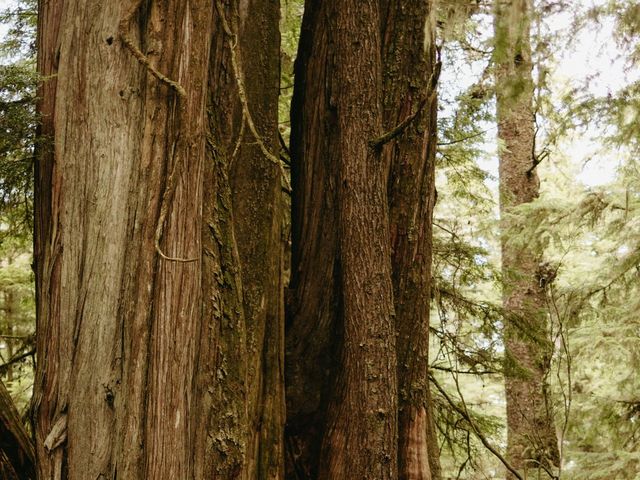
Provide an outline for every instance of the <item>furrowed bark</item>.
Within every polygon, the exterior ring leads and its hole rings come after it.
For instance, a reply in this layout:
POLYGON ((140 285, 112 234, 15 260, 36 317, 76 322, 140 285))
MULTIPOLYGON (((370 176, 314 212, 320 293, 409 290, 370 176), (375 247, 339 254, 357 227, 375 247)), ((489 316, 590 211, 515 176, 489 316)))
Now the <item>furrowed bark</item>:
MULTIPOLYGON (((208 173, 204 185, 212 185, 211 196, 205 199, 205 245, 224 260, 223 271, 231 271, 237 277, 227 289, 231 298, 223 299, 222 316, 234 319, 216 352, 221 362, 214 377, 222 379, 223 393, 231 402, 222 397, 212 399, 209 430, 221 431, 222 437, 215 440, 218 444, 204 468, 202 478, 212 475, 216 478, 283 478, 284 388, 283 384, 284 316, 282 277, 283 248, 281 235, 282 215, 282 194, 280 168, 266 157, 259 142, 272 153, 277 155, 277 105, 279 89, 279 2, 255 1, 245 2, 229 1, 216 3, 214 36, 212 42, 209 115, 211 161, 218 166, 208 173), (242 82, 246 105, 241 100, 238 81, 242 82), (248 124, 254 122, 259 138, 255 137, 248 124), (231 418, 228 414, 229 405, 237 405, 231 418), (242 342, 233 335, 242 332, 242 342)), ((218 280, 226 283, 226 275, 218 280)))
POLYGON ((385 167, 379 150, 368 145, 382 133, 380 36, 378 2, 340 2, 330 5, 325 2, 307 1, 296 68, 296 83, 292 108, 293 242, 292 275, 287 338, 288 474, 293 478, 396 478, 396 367, 385 167))
POLYGON ((387 0, 380 2, 384 13, 382 27, 384 75, 384 127, 387 132, 419 112, 399 137, 384 148, 385 163, 390 167, 388 186, 389 196, 394 298, 396 316, 399 402, 398 478, 416 480, 440 479, 439 454, 432 409, 428 377, 429 321, 432 251, 432 217, 435 200, 435 154, 437 129, 436 120, 437 107, 436 86, 439 69, 436 63, 434 15, 432 2, 387 0))
POLYGON ((4 384, 0 380, 0 476, 8 480, 35 480, 35 456, 31 439, 26 431, 19 414, 4 384))
MULTIPOLYGON (((506 322, 504 334, 506 350, 505 378, 507 407, 507 459, 518 471, 547 475, 559 464, 557 439, 544 376, 551 366, 552 346, 547 338, 547 318, 544 286, 538 275, 542 254, 536 247, 516 245, 503 236, 502 244, 503 304, 509 316, 506 322)), ((500 153, 500 208, 504 223, 511 208, 534 200, 539 195, 539 181, 534 166, 534 130, 532 66, 529 34, 532 11, 530 0, 497 0, 495 6, 496 65, 498 136, 505 145, 500 153)))
MULTIPOLYGON (((283 240, 282 235, 283 213, 283 198, 281 168, 266 157, 257 141, 263 142, 267 150, 278 158, 279 152, 278 127, 278 106, 280 71, 280 35, 279 30, 280 2, 276 0, 250 0, 239 2, 238 46, 242 60, 242 72, 246 86, 247 108, 256 126, 259 139, 253 137, 247 126, 231 169, 235 231, 241 260, 245 315, 247 326, 248 373, 250 437, 248 441, 248 466, 249 478, 270 479, 282 478, 284 453, 283 442, 285 415, 284 384, 284 329, 283 240)), ((238 128, 242 121, 237 111, 234 124, 238 128)))
POLYGON ((80 3, 71 1, 42 3, 39 21, 39 71, 50 78, 40 86, 41 138, 51 138, 50 149, 40 149, 36 170, 36 252, 39 356, 35 399, 39 478, 247 478, 281 478, 283 473, 283 315, 280 169, 263 152, 277 149, 278 42, 278 2, 154 2, 80 3), (257 135, 237 137, 250 112, 257 135), (244 82, 245 106, 240 100, 239 78, 244 82), (232 48, 236 50, 238 65, 232 65, 232 48), (240 60, 248 61, 251 67, 243 71, 240 60))
POLYGON ((247 330, 242 299, 242 284, 240 263, 233 226, 231 190, 228 175, 230 157, 216 143, 218 128, 214 116, 211 112, 209 118, 211 130, 207 143, 207 159, 204 172, 205 184, 202 235, 203 257, 203 320, 199 337, 199 369, 196 379, 197 398, 195 411, 201 414, 199 421, 194 424, 195 444, 194 457, 194 478, 235 479, 248 479, 247 466, 247 439, 249 430, 247 352, 247 330))
POLYGON ((37 67, 45 79, 40 91, 41 134, 51 139, 50 148, 40 150, 36 170, 36 230, 35 251, 37 270, 38 366, 35 390, 35 429, 39 479, 193 477, 192 426, 194 421, 192 379, 197 371, 196 349, 201 317, 201 262, 170 261, 159 255, 199 260, 205 127, 205 92, 212 13, 210 2, 82 2, 70 0, 40 3, 37 67))
POLYGON ((326 87, 330 74, 329 69, 330 55, 327 34, 328 3, 315 0, 306 0, 298 52, 295 64, 295 80, 291 111, 292 213, 292 262, 287 315, 285 378, 287 407, 286 444, 287 478, 304 479, 317 477, 320 445, 324 432, 327 403, 330 393, 330 381, 335 375, 337 364, 335 359, 341 343, 338 320, 341 316, 341 284, 338 245, 337 214, 338 210, 337 185, 334 175, 339 165, 333 114, 330 110, 330 93, 326 87))
POLYGON ((342 320, 343 342, 334 393, 329 403, 325 435, 323 439, 319 479, 350 478, 392 479, 397 477, 397 390, 393 296, 391 277, 386 173, 380 151, 369 147, 369 141, 378 136, 382 130, 381 82, 382 74, 378 1, 341 0, 334 3, 329 18, 329 41, 335 48, 330 89, 337 126, 337 147, 340 157, 337 179, 339 206, 338 218, 340 259, 342 283, 342 320))

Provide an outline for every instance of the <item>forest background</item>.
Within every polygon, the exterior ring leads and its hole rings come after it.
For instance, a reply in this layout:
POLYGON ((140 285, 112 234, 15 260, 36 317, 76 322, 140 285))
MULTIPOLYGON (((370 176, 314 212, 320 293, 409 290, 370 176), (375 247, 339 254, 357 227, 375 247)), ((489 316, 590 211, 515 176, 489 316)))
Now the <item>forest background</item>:
MULTIPOLYGON (((545 288, 553 356, 548 376, 562 458, 561 479, 637 478, 640 471, 640 331, 638 278, 640 274, 640 175, 639 166, 640 58, 640 5, 626 0, 582 2, 537 0, 532 30, 535 95, 537 172, 541 179, 540 198, 514 211, 507 230, 501 231, 498 204, 498 150, 492 53, 494 49, 492 7, 488 2, 442 2, 437 3, 437 46, 442 69, 438 85, 438 144, 436 173, 437 199, 433 225, 434 247, 430 358, 440 454, 444 478, 504 478, 504 465, 487 447, 487 442, 498 451, 506 450, 506 419, 504 394, 500 254, 500 234, 511 242, 542 245, 550 275, 545 288)), ((4 4, 0 85, 0 375, 22 417, 29 418, 35 363, 35 300, 32 262, 33 173, 36 115, 35 29, 37 18, 35 1, 4 4)), ((293 72, 303 12, 303 1, 281 0, 279 129, 283 145, 288 145, 293 72)))

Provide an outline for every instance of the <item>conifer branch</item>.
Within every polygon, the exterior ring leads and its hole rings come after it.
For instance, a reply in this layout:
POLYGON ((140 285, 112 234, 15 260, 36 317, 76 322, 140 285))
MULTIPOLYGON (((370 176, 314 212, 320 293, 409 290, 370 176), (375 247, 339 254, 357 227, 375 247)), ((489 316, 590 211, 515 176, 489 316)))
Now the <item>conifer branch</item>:
POLYGON ((432 375, 430 375, 429 379, 453 409, 467 421, 474 433, 482 443, 518 480, 524 480, 523 476, 513 467, 491 443, 479 429, 471 417, 466 407, 466 404, 463 404, 463 408, 456 404, 432 375))
POLYGON ((28 357, 33 357, 36 352, 35 346, 28 351, 17 354, 12 357, 7 361, 0 366, 0 374, 5 374, 11 366, 15 364, 20 362, 28 357))
POLYGON ((373 140, 369 141, 369 146, 374 149, 377 149, 401 135, 421 113, 427 103, 431 104, 435 97, 437 84, 440 76, 442 63, 438 60, 428 82, 428 93, 419 101, 418 106, 415 112, 409 115, 396 126, 379 137, 373 140))
POLYGON ((375 149, 381 147, 387 143, 401 135, 404 131, 420 114, 426 104, 427 99, 423 98, 420 102, 415 112, 409 115, 395 127, 377 138, 369 142, 370 147, 375 149))

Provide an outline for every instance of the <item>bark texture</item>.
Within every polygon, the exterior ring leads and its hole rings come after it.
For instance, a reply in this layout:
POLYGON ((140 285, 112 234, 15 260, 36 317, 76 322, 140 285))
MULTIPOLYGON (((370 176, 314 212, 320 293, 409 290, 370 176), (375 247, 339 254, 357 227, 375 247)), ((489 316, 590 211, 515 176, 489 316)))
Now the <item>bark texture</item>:
POLYGON ((299 55, 296 61, 296 84, 292 109, 293 213, 293 247, 291 296, 287 345, 287 377, 289 474, 294 478, 396 478, 396 367, 386 183, 387 176, 380 152, 368 144, 382 133, 380 16, 377 2, 342 1, 333 3, 310 1, 306 5, 299 55))
POLYGON ((382 71, 380 33, 377 28, 380 20, 378 1, 339 0, 334 3, 329 18, 329 43, 335 47, 331 89, 331 99, 336 117, 337 143, 340 159, 337 178, 339 205, 338 219, 342 298, 342 322, 343 344, 339 355, 340 363, 335 382, 334 393, 329 403, 325 435, 323 439, 319 479, 349 478, 394 479, 397 475, 397 390, 393 296, 391 274, 386 174, 380 150, 370 147, 370 141, 382 132, 381 75, 382 71))
POLYGON ((282 337, 281 248, 278 168, 249 148, 241 151, 242 161, 253 162, 233 170, 227 148, 236 139, 225 135, 232 119, 239 119, 235 74, 230 62, 230 36, 223 27, 221 11, 235 30, 244 17, 247 31, 269 26, 252 78, 272 78, 248 95, 269 96, 256 108, 255 123, 273 146, 277 91, 277 2, 214 3, 197 0, 156 2, 110 2, 68 0, 39 3, 38 68, 47 80, 40 87, 41 136, 51 142, 39 151, 36 169, 36 238, 38 365, 34 400, 38 474, 40 479, 278 478, 282 470, 282 337), (237 202, 246 187, 261 191, 254 204, 237 202), (250 23, 250 8, 263 12, 250 23), (219 105, 231 105, 227 111, 214 111, 219 105), (251 167, 263 169, 251 178, 251 167), (249 261, 257 270, 246 273, 249 261))
POLYGON ((39 478, 159 478, 169 476, 191 476, 192 377, 196 367, 196 342, 200 317, 200 263, 168 261, 159 256, 154 247, 158 223, 163 224, 160 246, 171 257, 199 258, 204 152, 204 98, 212 8, 208 2, 151 2, 42 2, 40 6, 39 72, 57 75, 55 83, 44 82, 41 93, 42 133, 51 137, 51 148, 39 153, 37 180, 36 256, 38 304, 38 367, 35 392, 36 436, 39 478), (182 86, 185 96, 152 75, 125 44, 126 37, 148 57, 151 66, 182 86))
MULTIPOLYGON (((508 316, 504 334, 506 350, 505 374, 508 436, 507 459, 518 471, 545 475, 559 464, 557 439, 545 379, 550 366, 552 346, 547 337, 547 318, 544 285, 539 273, 542 254, 535 246, 519 245, 502 236, 503 305, 508 316)), ((504 223, 511 208, 533 201, 539 195, 539 182, 535 167, 534 146, 535 136, 533 107, 533 89, 531 51, 529 35, 532 7, 530 0, 496 0, 495 14, 498 134, 503 146, 500 152, 500 207, 504 223)))
POLYGON ((431 287, 432 241, 432 218, 435 201, 435 158, 437 138, 436 114, 437 110, 436 90, 439 68, 436 57, 434 7, 433 2, 388 0, 381 2, 384 13, 382 27, 384 77, 384 130, 389 131, 413 115, 419 113, 398 138, 385 147, 385 161, 390 167, 389 181, 390 231, 392 254, 394 299, 396 317, 399 396, 399 411, 398 474, 400 479, 417 480, 439 479, 441 475, 438 448, 428 380, 429 318, 431 287))
POLYGON ((287 460, 287 478, 305 479, 317 477, 320 444, 323 437, 327 404, 330 394, 331 379, 335 376, 338 363, 336 359, 342 343, 339 323, 342 313, 340 265, 338 254, 338 205, 336 172, 339 164, 339 154, 336 147, 335 116, 330 105, 330 92, 326 87, 331 77, 330 63, 333 53, 329 50, 327 24, 328 2, 306 0, 298 52, 295 64, 295 80, 291 111, 292 209, 292 256, 291 278, 287 305, 286 370, 287 423, 286 428, 287 460))
MULTIPOLYGON (((356 12, 348 5, 330 6, 327 2, 307 1, 295 69, 296 79, 292 108, 293 250, 287 338, 287 473, 290 478, 317 478, 327 474, 347 475, 344 470, 329 471, 327 448, 339 448, 351 457, 352 442, 363 442, 346 431, 333 432, 342 404, 353 395, 342 376, 358 362, 374 365, 368 354, 395 356, 400 389, 398 398, 386 398, 390 405, 400 404, 399 438, 388 458, 392 462, 399 455, 399 478, 416 479, 439 478, 440 468, 428 386, 428 335, 431 258, 431 219, 435 198, 434 176, 436 87, 437 73, 430 3, 420 2, 378 1, 377 5, 362 2, 356 12), (391 276, 396 316, 390 327, 398 336, 398 346, 366 343, 367 334, 381 341, 386 327, 379 323, 386 315, 374 309, 389 298, 371 287, 386 277, 386 267, 393 262, 391 276), (350 303, 369 302, 374 316, 366 321, 363 332, 349 331, 350 303), (362 139, 375 140, 411 116, 416 116, 399 137, 385 146, 362 151, 362 139), (349 245, 357 244, 359 254, 373 247, 377 256, 357 265, 356 280, 349 245), (352 297, 354 286, 378 299, 352 297), (350 351, 355 335, 360 335, 357 352, 350 351), (381 185, 387 194, 383 205, 378 202, 381 185), (367 211, 354 209, 365 198, 367 211), (389 209, 390 225, 384 228, 384 217, 389 209), (373 32, 371 26, 376 19, 381 30, 373 32), (363 171, 347 170, 353 166, 369 168, 363 171), (367 158, 350 164, 352 158, 367 158)), ((367 441, 374 441, 376 424, 352 412, 345 423, 369 422, 367 441)), ((348 465, 346 459, 338 457, 337 464, 348 465)), ((348 476, 357 478, 352 464, 348 476)), ((372 404, 380 400, 369 394, 372 404)), ((388 467, 394 476, 395 464, 388 467)), ((389 474, 381 471, 374 478, 389 474)))
MULTIPOLYGON (((232 183, 234 214, 234 225, 241 258, 245 315, 247 319, 248 386, 250 392, 249 409, 250 435, 248 448, 249 476, 258 479, 275 479, 283 477, 283 437, 285 414, 284 385, 284 318, 283 251, 282 227, 283 223, 283 196, 281 169, 265 156, 245 127, 245 134, 232 167, 232 183)), ((278 127, 278 105, 280 73, 280 35, 279 30, 280 2, 272 0, 252 0, 240 2, 239 23, 239 47, 242 53, 242 67, 247 90, 247 106, 256 124, 257 133, 267 149, 277 157, 279 152, 278 127)))
MULTIPOLYGON (((256 0, 247 2, 230 1, 217 4, 209 81, 209 109, 211 166, 206 172, 205 184, 218 185, 211 189, 212 196, 205 199, 205 250, 222 255, 224 272, 233 272, 235 278, 228 285, 229 275, 221 275, 216 281, 230 297, 223 299, 223 307, 214 306, 213 315, 220 311, 225 319, 219 326, 228 325, 227 343, 217 354, 222 362, 216 375, 225 379, 227 402, 222 397, 212 405, 240 405, 231 418, 225 409, 213 408, 210 429, 229 432, 216 440, 225 446, 218 450, 201 478, 225 470, 227 478, 274 479, 283 477, 284 383, 283 349, 284 345, 284 306, 282 276, 283 248, 282 237, 282 193, 280 168, 265 156, 257 141, 274 154, 278 153, 277 120, 279 85, 279 2, 256 0), (243 106, 238 88, 240 78, 247 100, 243 106), (259 139, 250 131, 248 115, 255 124, 259 139)), ((215 295, 216 287, 215 283, 204 288, 215 295)))
POLYGON ((7 480, 35 480, 35 456, 31 439, 26 431, 19 414, 3 382, 0 380, 0 477, 7 480))

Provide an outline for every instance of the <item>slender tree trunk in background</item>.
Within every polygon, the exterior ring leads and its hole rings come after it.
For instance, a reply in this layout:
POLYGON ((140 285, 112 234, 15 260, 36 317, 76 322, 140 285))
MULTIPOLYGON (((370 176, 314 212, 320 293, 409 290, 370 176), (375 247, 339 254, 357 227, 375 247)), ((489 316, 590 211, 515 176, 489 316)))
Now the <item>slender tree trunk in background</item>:
POLYGON ((26 431, 19 414, 4 384, 0 380, 0 478, 8 480, 35 480, 35 456, 30 437, 26 431))
MULTIPOLYGON (((535 247, 517 245, 502 236, 503 303, 508 316, 504 334, 506 350, 505 374, 508 436, 507 459, 518 471, 542 472, 559 464, 558 446, 550 403, 547 395, 545 377, 550 367, 552 346, 547 338, 547 319, 544 287, 538 274, 542 255, 535 247)), ((497 0, 495 11, 495 49, 497 97, 498 135, 503 144, 500 154, 500 208, 503 221, 511 208, 534 200, 539 195, 539 181, 534 166, 534 138, 533 89, 531 51, 529 35, 532 9, 530 0, 497 0)))
MULTIPOLYGON (((14 357, 14 348, 15 340, 14 335, 16 322, 17 306, 17 301, 16 294, 11 285, 9 287, 2 291, 5 328, 3 332, 6 336, 3 340, 6 352, 6 356, 3 360, 8 361, 14 357)), ((12 381, 13 383, 13 376, 14 369, 13 365, 8 365, 5 372, 6 376, 6 380, 9 385, 12 381)), ((13 262, 9 259, 9 266, 13 262)))
POLYGON ((278 49, 277 2, 226 3, 219 10, 213 2, 71 2, 40 2, 37 69, 47 79, 40 87, 41 134, 50 147, 40 149, 36 169, 36 239, 38 362, 34 400, 38 474, 40 479, 278 478, 282 471, 282 317, 279 170, 251 147, 240 147, 236 161, 247 162, 232 168, 231 145, 241 117, 229 46, 236 44, 225 31, 220 13, 224 11, 230 26, 254 37, 252 45, 261 61, 244 74, 259 84, 246 90, 249 100, 256 99, 254 122, 268 148, 275 147, 278 49), (251 188, 257 197, 243 203, 242 194, 251 188), (262 12, 251 20, 250 10, 262 12))
POLYGON ((396 0, 382 0, 383 15, 382 30, 384 73, 384 129, 388 131, 419 110, 419 114, 398 139, 390 143, 385 149, 385 160, 390 167, 389 188, 390 222, 395 312, 396 316, 399 395, 399 478, 410 480, 439 479, 441 475, 438 448, 428 380, 429 321, 432 251, 432 217, 435 200, 435 161, 437 125, 436 85, 439 69, 436 60, 434 3, 421 0, 402 1, 396 0))
POLYGON ((387 177, 380 151, 368 145, 382 133, 381 87, 381 49, 379 33, 379 7, 377 2, 342 1, 330 5, 325 2, 307 1, 296 67, 296 83, 292 108, 293 238, 292 280, 287 343, 288 473, 292 478, 396 478, 396 366, 386 184, 387 177))

